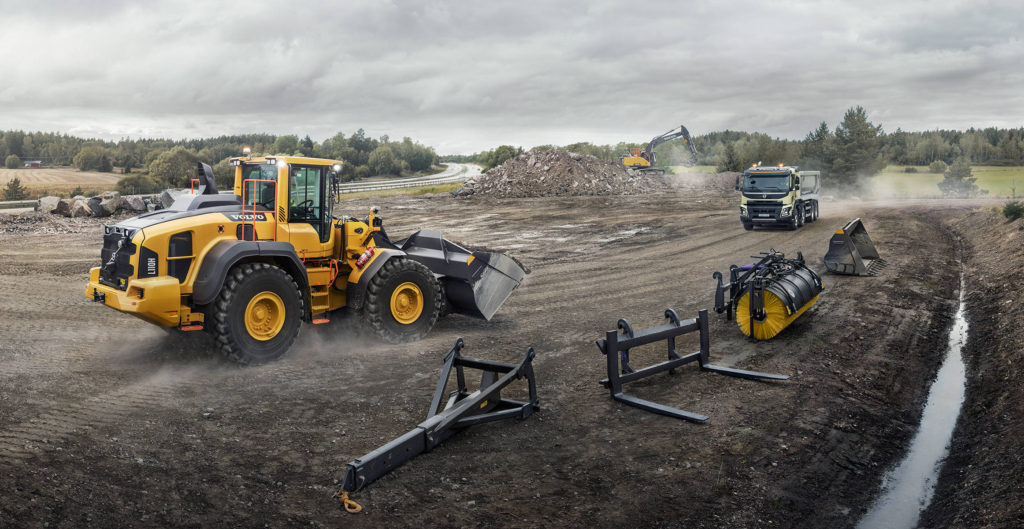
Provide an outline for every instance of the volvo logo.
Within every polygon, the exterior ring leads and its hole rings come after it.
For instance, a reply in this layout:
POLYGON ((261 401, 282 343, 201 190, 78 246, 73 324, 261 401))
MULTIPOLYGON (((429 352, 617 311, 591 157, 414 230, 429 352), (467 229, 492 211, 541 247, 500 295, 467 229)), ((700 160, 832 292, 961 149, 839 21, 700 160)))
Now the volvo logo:
POLYGON ((766 193, 762 193, 762 198, 764 198, 762 199, 767 198, 767 194, 766 193))

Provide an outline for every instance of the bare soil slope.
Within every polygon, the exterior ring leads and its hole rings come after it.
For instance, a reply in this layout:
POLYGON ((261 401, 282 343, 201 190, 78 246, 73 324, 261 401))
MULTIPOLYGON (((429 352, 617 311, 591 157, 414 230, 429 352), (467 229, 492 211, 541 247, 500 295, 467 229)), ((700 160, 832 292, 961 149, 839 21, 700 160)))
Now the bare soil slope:
POLYGON ((971 256, 966 265, 968 296, 967 300, 970 334, 964 353, 968 369, 967 394, 947 460, 931 506, 924 514, 921 526, 928 528, 962 527, 967 528, 1024 527, 1024 453, 1021 448, 1024 443, 1024 386, 1021 382, 1021 367, 1024 363, 1024 308, 1021 283, 1021 271, 1024 266, 1024 220, 1009 222, 990 208, 984 208, 952 222, 953 228, 962 236, 971 256))

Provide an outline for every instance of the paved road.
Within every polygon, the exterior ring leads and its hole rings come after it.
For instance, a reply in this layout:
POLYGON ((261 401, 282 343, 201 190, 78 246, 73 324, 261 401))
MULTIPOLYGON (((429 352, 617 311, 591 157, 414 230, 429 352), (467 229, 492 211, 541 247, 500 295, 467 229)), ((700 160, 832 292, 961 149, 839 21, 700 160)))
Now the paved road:
POLYGON ((480 174, 482 168, 474 164, 448 163, 446 169, 440 173, 424 176, 363 181, 344 183, 340 185, 342 193, 351 193, 365 191, 433 185, 463 181, 469 178, 480 174))

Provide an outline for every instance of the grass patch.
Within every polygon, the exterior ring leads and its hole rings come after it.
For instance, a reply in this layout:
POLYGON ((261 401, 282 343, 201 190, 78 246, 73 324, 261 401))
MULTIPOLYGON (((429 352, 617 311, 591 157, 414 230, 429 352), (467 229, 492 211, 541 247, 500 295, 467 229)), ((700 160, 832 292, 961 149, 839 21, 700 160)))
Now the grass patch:
POLYGON ((437 193, 450 193, 462 185, 461 182, 413 187, 409 187, 381 190, 376 190, 341 194, 341 200, 397 196, 414 196, 437 193))
MULTIPOLYGON (((868 179, 875 189, 895 198, 916 197, 930 198, 943 196, 936 185, 943 180, 943 174, 928 173, 928 166, 915 166, 889 165, 880 174, 868 179), (906 167, 915 167, 918 173, 906 173, 906 167)), ((972 175, 977 178, 976 184, 982 189, 990 191, 987 196, 994 197, 1012 197, 1014 184, 1016 186, 1016 197, 1024 196, 1024 167, 1016 166, 972 166, 972 175)))

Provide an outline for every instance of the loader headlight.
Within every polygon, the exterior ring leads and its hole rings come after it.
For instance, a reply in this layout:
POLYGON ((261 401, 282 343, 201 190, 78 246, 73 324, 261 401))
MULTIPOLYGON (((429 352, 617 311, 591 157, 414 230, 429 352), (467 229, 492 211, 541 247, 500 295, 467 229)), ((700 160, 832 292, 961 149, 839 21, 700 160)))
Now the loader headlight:
POLYGON ((332 167, 333 171, 336 173, 340 173, 342 168, 341 164, 334 164, 332 167))

